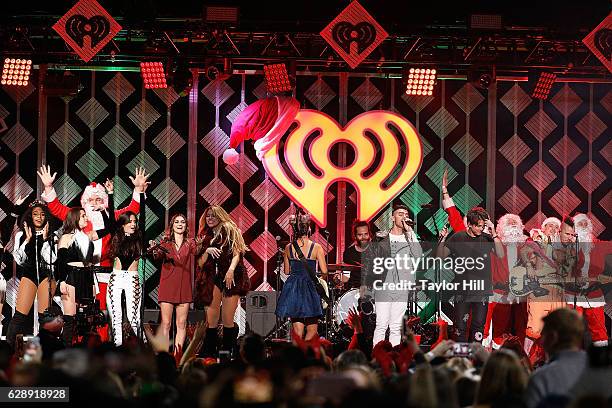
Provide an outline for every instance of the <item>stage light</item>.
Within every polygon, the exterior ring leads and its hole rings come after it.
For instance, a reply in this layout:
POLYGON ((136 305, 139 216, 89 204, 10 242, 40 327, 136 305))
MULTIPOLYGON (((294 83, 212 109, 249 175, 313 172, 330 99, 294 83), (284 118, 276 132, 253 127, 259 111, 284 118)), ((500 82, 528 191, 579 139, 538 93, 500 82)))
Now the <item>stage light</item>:
POLYGON ((166 88, 168 87, 164 70, 163 62, 140 62, 141 75, 143 80, 144 86, 147 89, 162 88, 166 88))
POLYGON ((269 93, 273 94, 277 94, 290 91, 292 90, 292 88, 288 73, 287 68, 285 64, 273 64, 269 65, 264 65, 264 73, 267 89, 269 93))
POLYGON ((27 86, 29 82, 32 64, 32 59, 13 58, 7 57, 4 61, 1 79, 0 80, 0 84, 14 86, 27 86))
POLYGON ((410 68, 406 74, 406 89, 405 93, 408 95, 427 96, 431 96, 436 82, 437 74, 436 69, 424 68, 410 68))
POLYGON ((205 6, 204 13, 204 18, 205 22, 210 23, 219 23, 223 24, 234 25, 238 24, 239 18, 239 7, 215 6, 205 6))
POLYGON ((187 96, 190 92, 192 88, 193 84, 193 77, 192 73, 189 68, 185 62, 182 62, 177 64, 173 70, 169 73, 168 78, 168 84, 172 86, 176 93, 180 96, 187 96))
POLYGON ((549 95, 553 85, 555 83, 557 76, 554 72, 541 72, 538 77, 533 91, 531 96, 537 99, 546 100, 549 95))

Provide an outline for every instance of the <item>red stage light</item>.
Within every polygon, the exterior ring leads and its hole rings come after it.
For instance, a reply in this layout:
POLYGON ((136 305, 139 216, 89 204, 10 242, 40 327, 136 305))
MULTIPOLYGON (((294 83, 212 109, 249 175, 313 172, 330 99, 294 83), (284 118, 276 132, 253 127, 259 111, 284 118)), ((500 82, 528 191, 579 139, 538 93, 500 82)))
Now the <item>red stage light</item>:
POLYGON ((436 70, 427 68, 410 68, 408 72, 406 88, 406 95, 429 96, 433 95, 433 90, 436 78, 436 70))
POLYGON ((264 74, 267 88, 269 93, 274 94, 291 91, 292 87, 290 82, 288 73, 287 68, 285 64, 273 64, 269 65, 264 65, 264 74))
POLYGON ((32 65, 32 60, 19 58, 6 58, 4 62, 0 84, 4 85, 21 86, 27 86, 29 82, 29 78, 32 65))
POLYGON ((164 70, 163 62, 141 62, 140 64, 142 77, 143 79, 145 89, 160 88, 166 88, 168 87, 164 70))
POLYGON ((532 93, 532 97, 537 99, 546 100, 549 95, 553 85, 555 83, 557 76, 555 73, 549 72, 541 72, 538 78, 533 92, 532 93))

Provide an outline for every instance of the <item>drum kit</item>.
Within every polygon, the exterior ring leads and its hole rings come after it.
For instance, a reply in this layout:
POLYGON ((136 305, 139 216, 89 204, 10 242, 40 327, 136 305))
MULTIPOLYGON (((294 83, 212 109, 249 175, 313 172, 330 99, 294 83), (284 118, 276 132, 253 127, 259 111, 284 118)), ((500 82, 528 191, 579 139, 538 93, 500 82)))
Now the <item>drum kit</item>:
POLYGON ((328 264, 328 280, 333 281, 330 301, 334 303, 330 311, 324 303, 325 315, 324 325, 325 325, 328 337, 337 341, 350 341, 353 333, 352 329, 349 327, 348 318, 351 310, 355 310, 361 312, 361 318, 375 323, 375 315, 374 300, 371 292, 367 289, 360 297, 360 291, 359 287, 349 287, 347 280, 348 274, 353 273, 361 273, 361 265, 340 264, 328 264))

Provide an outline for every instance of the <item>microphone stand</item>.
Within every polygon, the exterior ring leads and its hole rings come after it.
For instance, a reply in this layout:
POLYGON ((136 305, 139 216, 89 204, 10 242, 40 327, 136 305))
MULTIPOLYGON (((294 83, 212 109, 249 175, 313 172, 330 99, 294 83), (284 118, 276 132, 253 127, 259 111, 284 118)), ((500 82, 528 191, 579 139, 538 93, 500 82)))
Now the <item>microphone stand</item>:
MULTIPOLYGON (((276 307, 278 307, 279 296, 281 287, 281 279, 280 275, 283 262, 283 251, 280 244, 280 239, 277 242, 277 266, 275 295, 276 299, 276 307)), ((275 329, 273 333, 274 338, 277 339, 279 338, 279 333, 284 324, 281 320, 283 320, 277 315, 275 315, 276 321, 275 329)), ((289 337, 290 331, 287 331, 287 337, 289 337)))
MULTIPOLYGON (((329 303, 327 307, 325 322, 325 338, 329 339, 329 328, 330 320, 334 317, 332 316, 333 310, 333 306, 335 303, 334 288, 330 285, 329 278, 329 268, 326 275, 326 281, 329 294, 329 303)), ((330 233, 325 228, 321 231, 325 237, 326 243, 325 257, 326 265, 329 265, 328 258, 329 260, 329 243, 328 241, 330 233)))
MULTIPOLYGON (((435 255, 437 248, 440 244, 440 232, 435 219, 431 204, 424 207, 428 210, 429 216, 432 220, 437 238, 437 242, 435 247, 432 247, 432 253, 435 255)), ((439 293, 434 293, 435 300, 436 304, 436 310, 435 314, 436 316, 436 320, 440 319, 442 314, 441 311, 441 301, 439 293)), ((441 282, 440 270, 437 262, 434 262, 434 279, 436 284, 441 282)))
POLYGON ((575 289, 574 293, 574 297, 573 301, 574 305, 574 310, 576 310, 577 306, 578 283, 578 275, 579 269, 578 271, 579 247, 579 238, 577 234, 576 233, 575 240, 575 251, 576 249, 575 257, 575 261, 573 269, 574 269, 574 278, 576 291, 575 289))

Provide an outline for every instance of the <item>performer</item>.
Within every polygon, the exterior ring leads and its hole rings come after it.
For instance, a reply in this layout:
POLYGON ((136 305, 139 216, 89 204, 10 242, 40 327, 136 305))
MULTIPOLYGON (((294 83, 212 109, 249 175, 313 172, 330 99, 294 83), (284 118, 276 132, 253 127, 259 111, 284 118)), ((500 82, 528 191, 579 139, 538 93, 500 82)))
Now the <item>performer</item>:
POLYGON ((519 259, 518 246, 525 242, 528 237, 523 234, 524 225, 519 215, 513 214, 504 214, 498 221, 496 232, 503 244, 504 257, 492 257, 493 294, 488 308, 491 309, 493 342, 492 346, 496 349, 501 347, 506 336, 511 335, 518 336, 520 343, 524 344, 527 321, 527 299, 523 297, 516 297, 508 290, 509 280, 509 273, 518 263, 519 259))
MULTIPOLYGON (((87 233, 99 229, 104 229, 102 212, 94 210, 94 206, 102 205, 105 209, 108 205, 108 198, 103 186, 94 182, 86 187, 81 197, 81 205, 87 214, 88 223, 83 231, 87 233)), ((107 234, 103 239, 94 241, 94 256, 93 260, 95 273, 98 280, 99 292, 97 296, 102 310, 106 310, 106 289, 112 267, 112 263, 108 253, 110 246, 110 234, 107 234)), ((57 173, 52 174, 49 166, 42 166, 37 173, 46 190, 40 195, 48 204, 50 213, 62 221, 66 219, 69 208, 60 202, 53 187, 57 173)), ((147 180, 150 175, 146 175, 144 168, 136 168, 134 177, 130 176, 134 189, 131 202, 128 206, 114 212, 114 218, 128 211, 138 214, 140 206, 139 194, 146 191, 149 184, 147 180)), ((99 331, 103 340, 108 340, 106 327, 99 331)))
MULTIPOLYGON (((57 252, 55 231, 51 224, 51 217, 45 204, 39 201, 33 201, 21 218, 20 227, 14 238, 13 257, 17 265, 17 271, 20 278, 14 314, 9 324, 7 335, 7 340, 13 347, 17 334, 26 334, 28 323, 27 317, 36 299, 38 304, 37 311, 40 316, 49 306, 49 284, 51 284, 51 293, 55 292, 57 280, 48 280, 55 266, 57 252)), ((14 222, 21 210, 23 199, 19 198, 16 205, 7 217, 7 224, 3 226, 3 238, 10 235, 14 222)), ((37 326, 38 317, 35 317, 35 326, 37 326)))
MULTIPOLYGON (((169 224, 166 229, 163 242, 152 247, 154 259, 163 260, 158 293, 158 299, 161 311, 161 331, 167 337, 169 336, 172 320, 173 311, 176 310, 176 323, 177 329, 174 344, 175 351, 182 350, 186 332, 186 328, 189 306, 193 301, 191 265, 193 264, 197 246, 194 238, 188 238, 189 231, 187 225, 186 217, 180 213, 172 216, 169 224)), ((154 245, 154 241, 150 241, 150 245, 154 245)))
POLYGON ((578 287, 571 291, 566 289, 566 301, 570 307, 574 308, 574 303, 576 299, 576 308, 578 312, 584 315, 591 337, 594 346, 601 347, 609 345, 605 325, 604 306, 605 302, 602 290, 595 283, 604 270, 606 256, 609 252, 610 247, 608 243, 601 242, 594 236, 592 221, 584 214, 578 213, 572 218, 565 218, 561 227, 560 234, 561 248, 555 251, 555 258, 562 272, 566 272, 571 278, 569 283, 578 283, 578 287), (576 237, 579 241, 579 255, 575 256, 576 237), (579 291, 575 297, 574 292, 579 291))
POLYGON ((454 320, 455 340, 460 342, 471 341, 481 342, 483 338, 484 327, 488 308, 488 298, 491 293, 491 269, 490 255, 493 250, 498 257, 504 257, 504 250, 501 241, 497 235, 492 236, 482 231, 487 227, 491 231, 495 231, 494 226, 485 210, 479 207, 474 207, 466 214, 467 224, 467 230, 457 232, 447 238, 446 228, 442 231, 441 244, 438 248, 438 255, 444 257, 451 255, 454 259, 460 258, 476 260, 480 258, 484 260, 484 268, 480 270, 476 267, 470 268, 466 267, 464 272, 456 276, 461 284, 459 291, 455 295, 454 303, 456 316, 454 320), (464 284, 471 282, 480 282, 484 283, 484 289, 475 291, 462 289, 464 284), (472 318, 468 333, 468 322, 472 318))
POLYGON ((317 264, 324 280, 326 280, 327 270, 324 250, 319 244, 312 242, 309 238, 312 232, 312 223, 308 214, 300 215, 295 218, 294 224, 294 239, 305 260, 301 259, 299 254, 292 243, 286 246, 283 254, 284 258, 284 271, 288 276, 277 303, 276 314, 281 319, 290 318, 294 332, 300 338, 304 337, 306 341, 310 340, 318 334, 318 319, 323 316, 323 310, 321 304, 321 298, 316 289, 312 274, 317 270, 317 264))
MULTIPOLYGON (((368 222, 364 221, 355 220, 352 226, 352 234, 354 241, 343 253, 343 262, 352 265, 362 265, 363 263, 362 255, 366 250, 371 241, 370 228, 368 222)), ((361 284, 361 272, 355 271, 351 271, 348 277, 341 275, 342 280, 347 288, 359 288, 361 284)))
POLYGON ((377 244, 372 243, 366 259, 365 272, 362 276, 363 286, 373 289, 374 294, 376 317, 376 327, 374 331, 373 346, 385 339, 386 329, 390 330, 389 341, 394 347, 401 342, 401 326, 409 298, 408 288, 400 289, 393 288, 398 284, 406 284, 410 282, 415 282, 415 272, 412 262, 394 262, 394 267, 386 268, 381 272, 375 270, 373 263, 374 259, 383 259, 387 258, 402 259, 407 257, 416 259, 422 257, 422 249, 418 241, 417 236, 412 227, 414 223, 410 217, 410 212, 407 206, 401 203, 394 203, 392 213, 393 225, 389 232, 380 234, 381 239, 377 244))
POLYGON ((206 209, 200 218, 198 235, 202 240, 204 252, 198 260, 199 267, 196 286, 202 303, 211 305, 206 310, 208 326, 204 347, 204 354, 215 357, 217 353, 217 327, 220 315, 220 307, 223 302, 223 350, 234 351, 239 329, 234 322, 234 316, 241 296, 245 296, 250 288, 250 280, 243 262, 243 257, 248 249, 245 243, 240 230, 224 209, 218 206, 211 206, 206 209))
POLYGON ((8 268, 9 262, 6 258, 6 244, 10 241, 13 229, 19 216, 25 212, 24 197, 19 196, 14 204, 8 209, 6 211, 7 216, 0 222, 0 265, 4 264, 5 266, 0 273, 0 333, 2 333, 2 321, 4 317, 2 314, 3 307, 6 296, 6 290, 7 282, 6 278, 12 278, 12 268, 8 268))
MULTIPOLYGON (((548 291, 548 295, 536 297, 535 295, 530 295, 527 302, 528 319, 526 333, 526 350, 529 350, 531 344, 535 345, 540 336, 543 325, 542 319, 555 309, 566 307, 566 304, 562 288, 561 286, 550 284, 544 284, 542 287, 548 291)), ((542 222, 541 229, 532 229, 530 233, 532 240, 537 243, 545 259, 553 259, 553 247, 559 245, 559 230, 562 222, 556 217, 548 217, 542 222)), ((546 279, 550 279, 554 275, 558 276, 556 266, 553 266, 554 270, 549 270, 544 263, 544 268, 540 269, 536 268, 536 276, 546 279)), ((538 352, 536 349, 532 354, 530 349, 530 355, 538 352)))
POLYGON ((552 242, 559 242, 559 230, 561 225, 561 221, 555 217, 548 217, 542 222, 541 229, 534 228, 530 231, 530 235, 531 239, 539 244, 543 249, 547 250, 547 256, 552 257, 552 242))

